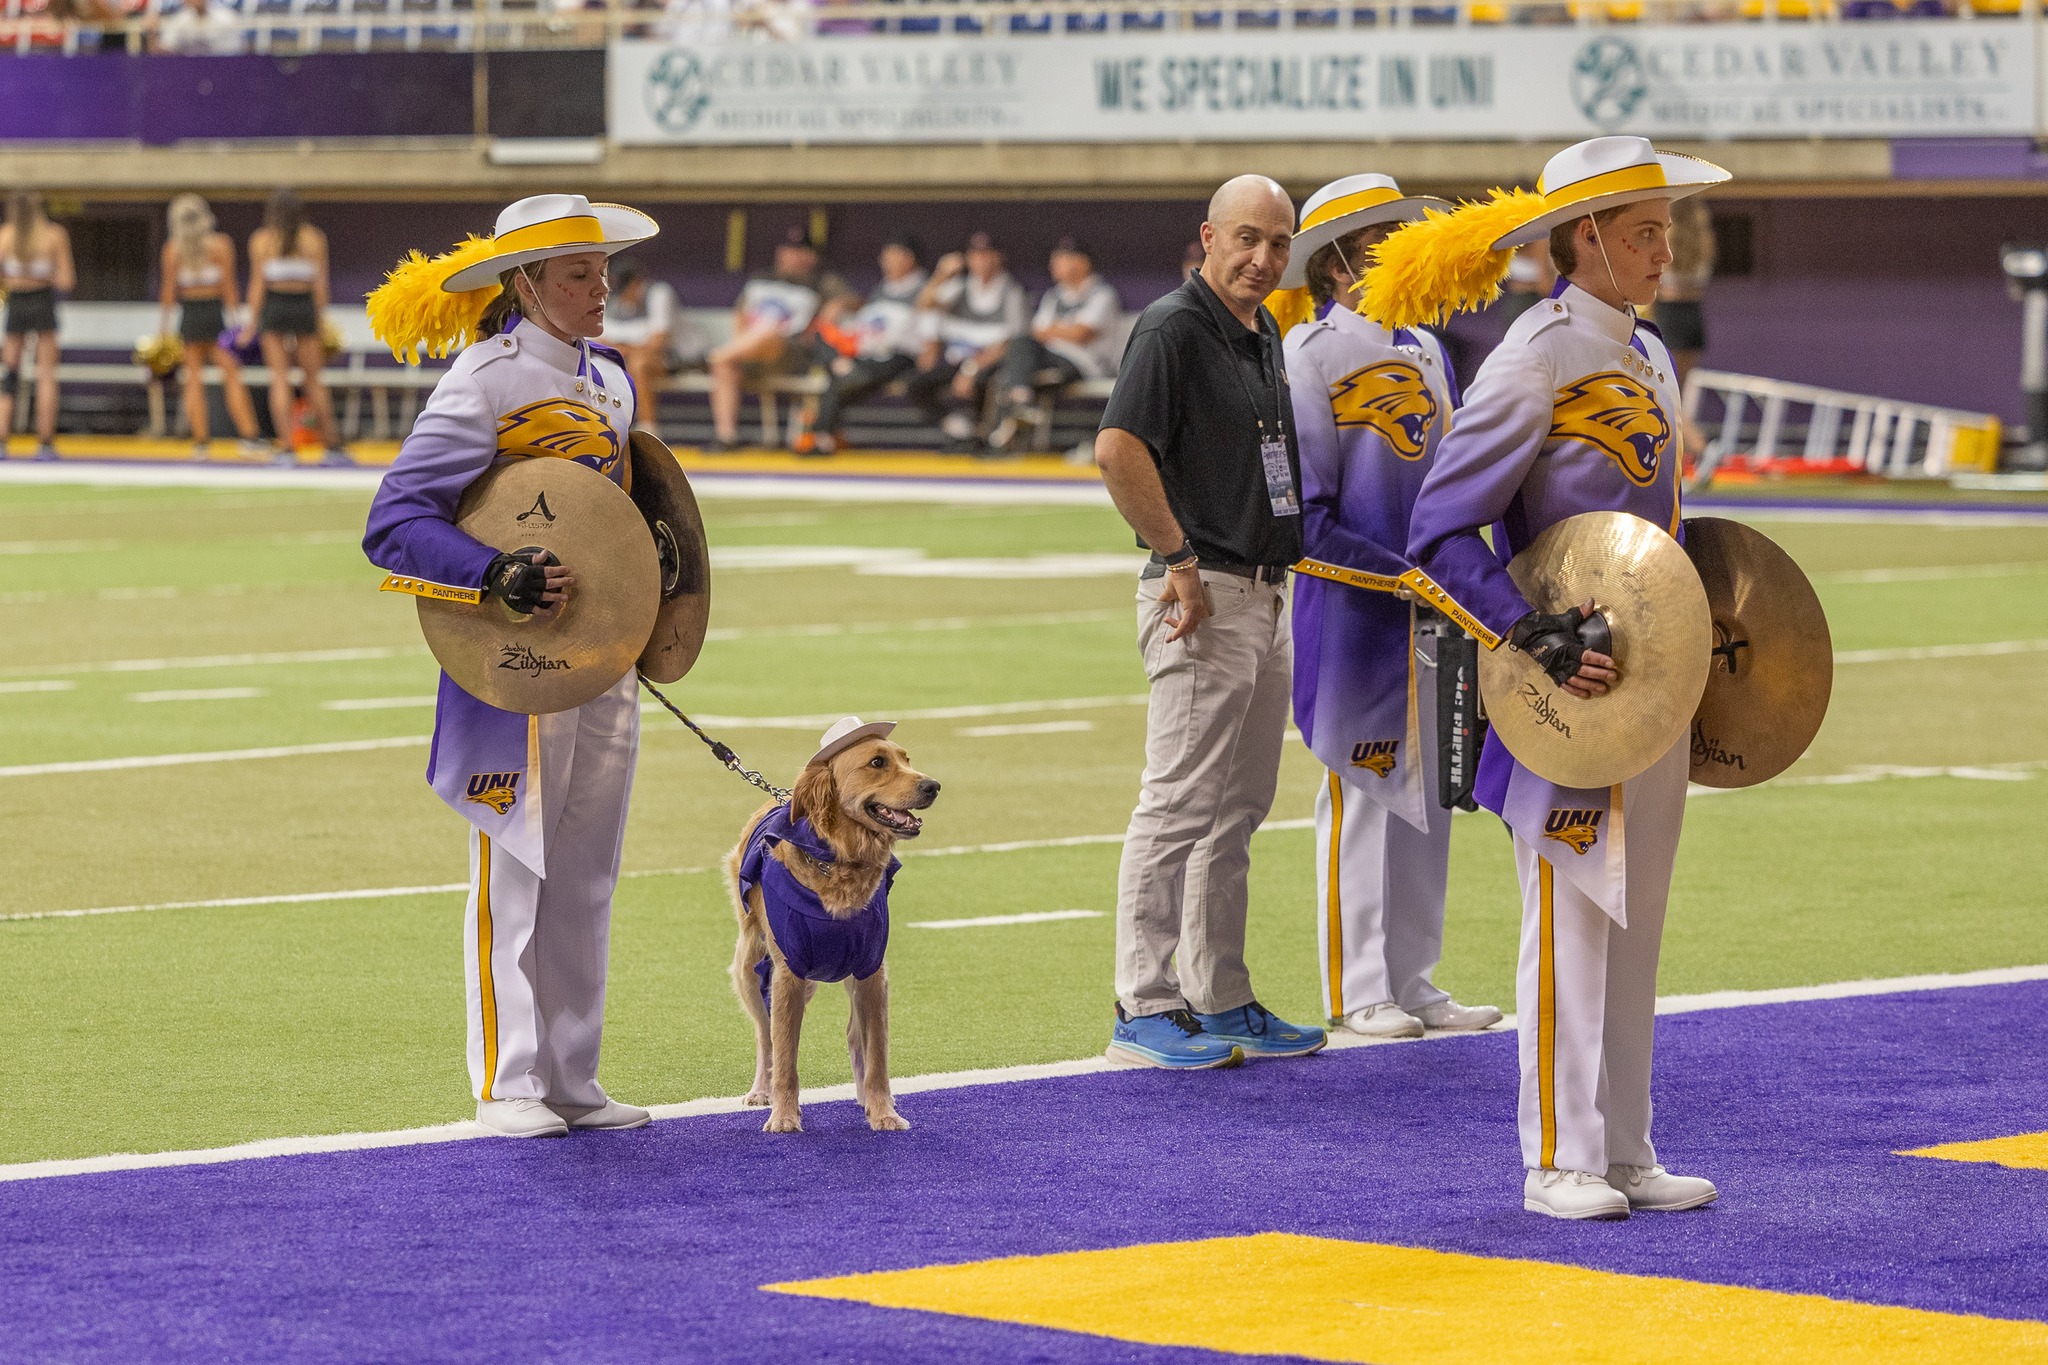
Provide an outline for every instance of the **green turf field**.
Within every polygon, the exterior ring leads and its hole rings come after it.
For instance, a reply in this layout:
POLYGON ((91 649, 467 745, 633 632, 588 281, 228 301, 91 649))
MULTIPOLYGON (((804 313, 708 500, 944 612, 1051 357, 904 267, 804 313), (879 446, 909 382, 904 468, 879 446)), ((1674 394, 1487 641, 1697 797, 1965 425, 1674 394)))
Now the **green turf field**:
MULTIPOLYGON (((463 824, 426 790, 424 745, 81 772, 38 771, 44 764, 425 737, 435 676, 406 599, 380 593, 356 546, 367 493, 7 486, 0 627, 0 809, 9 848, 0 914, 455 883, 466 875, 463 824)), ((1817 577, 1843 655, 1829 725, 1786 782, 1692 802, 1660 983, 1669 993, 2048 962, 2048 926, 2035 869, 2047 822, 2048 526, 1773 520, 1763 524, 1817 577), (2018 641, 2031 648, 1902 659, 1884 650, 2018 641), (1877 764, 1911 771, 1839 784, 1877 764)), ((0 921, 0 1002, 10 1066, 0 1093, 0 1161, 207 1146, 266 1136, 418 1126, 471 1113, 462 1063, 460 893, 0 921)), ((944 786, 923 849, 1115 834, 1134 798, 1144 723, 1128 576, 883 577, 842 565, 720 571, 712 642, 676 700, 708 716, 758 718, 972 709, 984 713, 906 720, 897 737, 944 786)), ((750 1078, 751 1034, 724 982, 731 918, 713 864, 756 803, 680 726, 648 715, 615 926, 605 1083, 639 1104, 738 1093, 750 1078)), ((899 929, 891 946, 895 1069, 902 1075, 1099 1053, 1111 1013, 1108 918, 950 931, 899 929)), ((920 551, 932 558, 1129 553, 1130 539, 1108 508, 712 501, 705 505, 714 546, 920 551)), ((912 859, 892 902, 899 922, 1112 905, 1117 848, 1102 842, 912 859)), ((1490 815, 1460 820, 1442 984, 1464 999, 1511 1006, 1517 902, 1506 838, 1490 815)), ((1252 964, 1265 1003, 1300 1018, 1317 1015, 1310 832, 1262 832, 1255 846, 1252 964)), ((823 725, 723 726, 749 763, 786 782, 823 725)), ((807 1032, 807 1082, 844 1080, 836 990, 807 1032)), ((1309 814, 1317 767, 1292 746, 1275 821, 1309 814)))

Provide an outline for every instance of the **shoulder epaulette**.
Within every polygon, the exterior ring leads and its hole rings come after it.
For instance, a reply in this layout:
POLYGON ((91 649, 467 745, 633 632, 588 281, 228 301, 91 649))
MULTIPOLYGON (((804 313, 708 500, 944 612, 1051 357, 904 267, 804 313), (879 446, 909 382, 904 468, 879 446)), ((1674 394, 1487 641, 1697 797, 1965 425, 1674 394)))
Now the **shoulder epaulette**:
POLYGON ((518 354, 520 348, 516 335, 505 333, 498 336, 483 339, 473 344, 462 353, 464 358, 475 356, 470 365, 477 367, 518 354))

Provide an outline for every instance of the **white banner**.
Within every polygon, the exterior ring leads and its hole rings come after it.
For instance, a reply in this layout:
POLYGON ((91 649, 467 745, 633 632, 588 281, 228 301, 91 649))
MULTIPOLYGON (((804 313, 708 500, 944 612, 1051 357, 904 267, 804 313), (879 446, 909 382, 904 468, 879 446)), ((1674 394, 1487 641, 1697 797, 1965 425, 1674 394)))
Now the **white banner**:
POLYGON ((613 45, 609 62, 610 137, 629 145, 920 142, 1174 142, 1186 140, 1575 139, 1611 132, 1694 138, 2032 135, 2035 64, 2026 24, 1938 21, 1847 24, 1240 30, 1169 34, 823 37, 786 42, 714 41, 684 45, 635 39, 613 45))

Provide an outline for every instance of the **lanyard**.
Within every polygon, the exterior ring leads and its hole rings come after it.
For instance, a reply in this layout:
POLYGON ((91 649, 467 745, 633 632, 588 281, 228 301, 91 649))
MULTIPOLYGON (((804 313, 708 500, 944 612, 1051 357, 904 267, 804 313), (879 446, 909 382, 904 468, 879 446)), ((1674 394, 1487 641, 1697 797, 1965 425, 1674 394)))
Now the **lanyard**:
MULTIPOLYGON (((1262 447, 1267 438, 1264 420, 1257 401, 1237 362, 1234 344, 1221 323, 1212 314, 1210 318, 1224 344, 1230 360, 1232 372, 1237 379, 1257 422, 1262 447)), ((1284 442, 1286 434, 1284 409, 1286 404, 1280 396, 1280 384, 1274 381, 1276 401, 1276 426, 1279 439, 1284 442)), ((1263 330, 1259 330, 1260 352, 1259 362, 1262 378, 1270 378, 1268 344, 1263 330)))

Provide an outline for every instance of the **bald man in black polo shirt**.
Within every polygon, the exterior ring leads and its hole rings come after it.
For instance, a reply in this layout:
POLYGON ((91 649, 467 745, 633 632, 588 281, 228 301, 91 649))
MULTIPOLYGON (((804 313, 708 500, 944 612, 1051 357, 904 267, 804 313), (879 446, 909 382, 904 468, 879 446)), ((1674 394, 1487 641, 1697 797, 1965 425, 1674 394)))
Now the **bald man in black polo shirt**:
POLYGON ((1139 643, 1151 688, 1144 783, 1123 847, 1117 907, 1117 1017, 1108 1053, 1122 1059, 1178 1069, 1227 1066, 1251 1056, 1303 1056, 1325 1046, 1322 1029, 1288 1023, 1258 1005, 1244 960, 1250 837, 1272 806, 1290 704, 1291 648, 1285 569, 1302 554, 1300 475, 1278 330, 1261 305, 1287 265, 1294 207, 1280 186, 1263 176, 1242 176, 1218 189, 1202 228, 1203 266, 1178 290, 1148 307, 1134 329, 1096 441, 1097 460, 1112 499, 1153 556, 1140 581, 1138 606, 1139 643))

